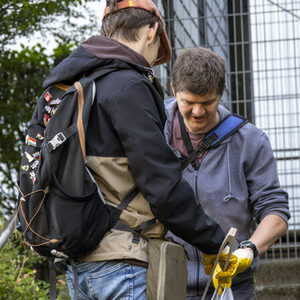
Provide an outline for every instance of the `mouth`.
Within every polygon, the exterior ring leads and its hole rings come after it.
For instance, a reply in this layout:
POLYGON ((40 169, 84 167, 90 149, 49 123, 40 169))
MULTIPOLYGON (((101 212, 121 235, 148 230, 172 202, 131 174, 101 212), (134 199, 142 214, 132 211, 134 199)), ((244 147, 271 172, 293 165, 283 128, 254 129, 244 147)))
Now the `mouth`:
POLYGON ((204 115, 202 116, 192 116, 193 120, 197 122, 201 122, 201 121, 205 120, 206 116, 204 115))

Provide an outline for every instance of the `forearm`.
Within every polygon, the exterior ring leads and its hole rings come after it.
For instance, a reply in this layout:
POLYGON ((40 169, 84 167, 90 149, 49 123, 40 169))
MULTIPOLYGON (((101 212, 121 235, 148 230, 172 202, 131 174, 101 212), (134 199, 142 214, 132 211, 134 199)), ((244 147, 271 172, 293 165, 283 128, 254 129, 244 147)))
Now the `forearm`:
MULTIPOLYGON (((259 255, 264 253, 278 238, 286 232, 287 228, 287 224, 285 220, 278 215, 270 214, 265 217, 261 222, 249 240, 255 244, 259 255)), ((231 287, 232 279, 234 277, 238 274, 245 271, 251 264, 253 260, 253 250, 247 247, 245 248, 240 248, 234 251, 230 259, 229 265, 226 271, 223 271, 219 264, 214 273, 214 284, 216 288, 221 283, 221 290, 226 286, 227 288, 231 287)))
POLYGON ((286 233, 288 227, 286 221, 282 218, 279 216, 274 214, 270 214, 265 217, 264 218, 260 223, 253 234, 249 240, 253 242, 256 245, 258 252, 259 255, 263 254, 264 252, 268 250, 277 239, 281 236, 286 233))

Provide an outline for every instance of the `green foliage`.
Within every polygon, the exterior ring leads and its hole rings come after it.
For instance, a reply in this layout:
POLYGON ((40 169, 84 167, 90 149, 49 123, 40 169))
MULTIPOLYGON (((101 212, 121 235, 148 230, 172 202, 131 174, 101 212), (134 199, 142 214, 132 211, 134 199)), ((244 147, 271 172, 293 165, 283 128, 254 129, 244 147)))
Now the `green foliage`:
POLYGON ((21 148, 24 143, 27 127, 37 101, 43 90, 42 84, 49 73, 54 60, 56 64, 70 54, 71 50, 74 45, 70 44, 69 45, 61 43, 54 51, 53 56, 47 56, 43 47, 39 44, 31 48, 25 47, 19 52, 15 51, 4 51, 3 55, 0 59, 0 99, 0 172, 5 176, 0 176, 0 190, 2 201, 2 207, 11 212, 15 206, 15 199, 17 198, 16 181, 16 175, 19 169, 21 148))
MULTIPOLYGON (((0 134, 0 224, 4 223, 1 211, 6 215, 11 214, 15 207, 15 203, 18 195, 17 187, 17 174, 19 170, 21 148, 24 142, 27 127, 37 101, 43 90, 42 84, 52 68, 69 54, 74 47, 91 33, 91 29, 87 25, 79 27, 76 21, 82 14, 82 10, 78 9, 90 0, 0 0, 0 134), (41 41, 35 42, 28 47, 22 46, 20 50, 12 50, 12 46, 22 37, 29 37, 38 30, 45 38, 53 37, 50 49, 55 48, 50 55, 49 50, 41 45, 41 41)), ((31 299, 43 300, 49 298, 49 283, 47 283, 48 265, 46 260, 35 254, 24 244, 20 232, 11 237, 0 253, 0 300, 31 299)), ((69 299, 66 282, 62 274, 57 280, 58 299, 64 300, 69 299)), ((89 12, 89 16, 95 20, 95 16, 89 12)))
POLYGON ((82 32, 85 28, 77 28, 75 37, 70 34, 64 27, 75 28, 74 20, 82 15, 80 11, 74 9, 90 0, 46 0, 42 1, 36 0, 0 0, 1 5, 0 12, 0 101, 0 204, 7 213, 11 213, 15 207, 15 200, 18 194, 17 187, 17 176, 19 169, 21 148, 24 142, 27 127, 37 101, 43 90, 42 84, 52 68, 69 54, 79 42, 79 36, 83 36, 82 32), (30 36, 34 31, 44 31, 46 36, 53 35, 56 47, 50 55, 48 50, 39 43, 28 47, 22 46, 21 50, 10 50, 9 45, 14 43, 18 37, 30 36), (57 26, 58 17, 63 26, 57 26))
POLYGON ((38 32, 42 34, 43 38, 54 36, 67 43, 74 42, 81 42, 83 38, 91 34, 97 22, 96 12, 88 8, 86 4, 93 0, 0 0, 0 52, 7 50, 10 46, 14 45, 19 38, 29 37, 38 32), (88 20, 90 24, 78 25, 78 19, 86 21, 88 20))
POLYGON ((58 46, 53 50, 53 54, 51 57, 53 61, 53 66, 55 66, 70 54, 72 50, 75 50, 76 44, 71 42, 68 43, 57 40, 57 42, 58 46))
MULTIPOLYGON (((0 300, 14 300, 18 299, 27 300, 40 300, 49 299, 49 283, 45 281, 45 272, 47 276, 48 269, 47 264, 48 266, 47 260, 33 253, 28 246, 25 245, 20 232, 16 232, 8 241, 1 252, 0 259, 0 300)), ((61 276, 57 277, 57 299, 64 300, 70 299, 68 296, 66 280, 62 274, 61 276)), ((0 216, 0 220, 3 225, 4 219, 0 216)), ((1 231, 3 226, 0 226, 1 231)))
POLYGON ((16 195, 12 194, 13 186, 15 183, 15 175, 18 170, 20 161, 20 149, 25 137, 24 129, 32 113, 38 97, 42 91, 42 83, 49 71, 50 65, 49 60, 40 44, 31 49, 27 48, 23 48, 20 52, 14 51, 4 51, 0 59, 0 139, 1 143, 0 150, 0 170, 5 176, 0 178, 1 185, 0 189, 4 205, 9 205, 8 199, 14 199, 16 195))
POLYGON ((33 255, 29 248, 22 243, 21 240, 20 233, 15 236, 11 237, 1 252, 0 261, 0 300, 31 299, 48 299, 49 284, 44 281, 36 280, 37 271, 35 268, 31 268, 41 259, 38 257, 33 255))
POLYGON ((42 30, 46 28, 49 32, 53 27, 53 18, 63 15, 70 17, 72 13, 71 5, 76 6, 83 4, 81 0, 45 0, 41 1, 35 0, 1 0, 0 20, 1 18, 0 29, 2 40, 1 44, 4 45, 8 43, 12 43, 16 37, 27 36, 33 32, 42 30))

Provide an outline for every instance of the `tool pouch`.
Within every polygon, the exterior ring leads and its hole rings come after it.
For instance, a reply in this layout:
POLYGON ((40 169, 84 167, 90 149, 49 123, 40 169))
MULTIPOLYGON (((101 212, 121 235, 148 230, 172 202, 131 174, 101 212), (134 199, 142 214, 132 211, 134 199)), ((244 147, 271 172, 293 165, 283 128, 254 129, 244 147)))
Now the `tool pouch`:
POLYGON ((147 300, 186 300, 187 276, 187 256, 183 246, 170 240, 154 239, 149 239, 148 244, 148 261, 147 284, 147 300))

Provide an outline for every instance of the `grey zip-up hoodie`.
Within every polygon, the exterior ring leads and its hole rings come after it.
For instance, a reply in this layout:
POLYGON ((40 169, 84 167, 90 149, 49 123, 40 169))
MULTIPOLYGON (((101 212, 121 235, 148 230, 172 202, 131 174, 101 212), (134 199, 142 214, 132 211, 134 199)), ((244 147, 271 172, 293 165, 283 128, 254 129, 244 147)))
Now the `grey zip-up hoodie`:
MULTIPOLYGON (((288 205, 288 195, 280 186, 277 175, 276 164, 268 137, 260 130, 251 123, 247 123, 233 135, 229 137, 218 147, 209 151, 196 171, 190 164, 183 172, 183 178, 189 182, 194 191, 197 201, 203 208, 206 214, 213 218, 222 228, 227 233, 231 226, 237 228, 237 238, 238 242, 249 238, 251 226, 254 218, 258 224, 267 214, 277 214, 287 222, 290 216, 288 205)), ((189 258, 188 295, 201 295, 209 276, 205 275, 200 251, 176 237, 175 239, 185 245, 189 258)), ((165 126, 165 135, 168 142, 170 142, 172 133, 174 115, 177 108, 176 98, 164 100, 167 118, 165 126)), ((254 271, 258 265, 258 259, 256 259, 248 270, 234 278, 233 283, 242 281, 253 276, 254 271)), ((221 121, 231 113, 219 104, 218 111, 221 121)), ((170 146, 178 157, 180 152, 170 146)))

